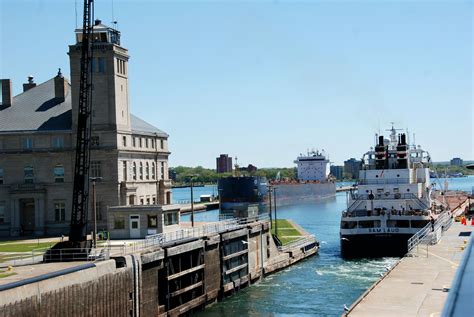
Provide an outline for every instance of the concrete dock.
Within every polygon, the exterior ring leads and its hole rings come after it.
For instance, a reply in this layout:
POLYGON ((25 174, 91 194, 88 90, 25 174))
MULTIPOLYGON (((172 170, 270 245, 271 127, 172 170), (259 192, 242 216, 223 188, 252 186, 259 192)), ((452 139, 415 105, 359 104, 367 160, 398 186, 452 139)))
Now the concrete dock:
POLYGON ((453 280, 474 226, 465 226, 455 222, 445 233, 437 245, 419 245, 417 249, 412 252, 413 256, 403 258, 377 282, 368 289, 349 309, 345 316, 440 316, 448 296, 448 292, 453 280))

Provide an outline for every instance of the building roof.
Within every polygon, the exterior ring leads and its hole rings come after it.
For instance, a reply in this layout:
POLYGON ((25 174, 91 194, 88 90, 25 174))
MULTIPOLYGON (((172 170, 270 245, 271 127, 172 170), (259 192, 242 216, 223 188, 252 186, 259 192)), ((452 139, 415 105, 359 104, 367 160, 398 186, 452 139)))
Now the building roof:
MULTIPOLYGON (((69 82, 67 92, 64 101, 58 100, 55 96, 54 78, 24 92, 13 97, 11 106, 6 108, 0 107, 0 132, 46 131, 71 131, 72 127, 72 117, 71 86, 69 82)), ((131 114, 131 126, 132 132, 154 134, 164 137, 168 137, 168 134, 143 120, 131 114)))
POLYGON ((71 130, 72 117, 71 112, 71 106, 70 87, 64 101, 55 99, 54 78, 45 82, 18 95, 13 97, 11 106, 6 108, 0 109, 0 132, 35 131, 71 130))

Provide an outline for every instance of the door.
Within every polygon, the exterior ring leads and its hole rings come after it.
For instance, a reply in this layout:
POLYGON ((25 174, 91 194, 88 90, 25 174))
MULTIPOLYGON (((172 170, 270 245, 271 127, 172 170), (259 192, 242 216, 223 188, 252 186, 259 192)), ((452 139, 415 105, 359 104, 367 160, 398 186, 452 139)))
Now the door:
POLYGON ((140 216, 138 215, 131 215, 129 216, 130 230, 130 238, 141 238, 140 233, 140 216))
POLYGON ((35 204, 34 199, 20 199, 20 235, 31 235, 34 233, 35 225, 35 204))

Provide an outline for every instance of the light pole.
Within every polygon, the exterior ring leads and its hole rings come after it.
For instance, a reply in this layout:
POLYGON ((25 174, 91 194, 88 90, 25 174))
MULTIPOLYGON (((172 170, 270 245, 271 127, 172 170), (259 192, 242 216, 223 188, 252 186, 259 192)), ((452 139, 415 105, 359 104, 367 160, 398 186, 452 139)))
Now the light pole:
POLYGON ((274 207, 275 217, 274 217, 275 219, 275 233, 278 238, 278 232, 277 217, 277 213, 276 196, 276 187, 274 187, 273 190, 274 207))
POLYGON ((92 190, 93 194, 92 198, 93 210, 93 247, 96 248, 97 244, 97 217, 96 198, 96 182, 101 180, 103 178, 101 177, 91 177, 90 179, 92 182, 92 190))
POLYGON ((272 192, 273 188, 270 184, 268 193, 269 197, 269 208, 270 224, 270 229, 272 226, 272 192))
POLYGON ((194 203, 193 186, 193 177, 198 176, 198 175, 193 174, 195 175, 188 175, 189 179, 190 177, 190 181, 191 199, 191 222, 193 228, 194 226, 194 203))

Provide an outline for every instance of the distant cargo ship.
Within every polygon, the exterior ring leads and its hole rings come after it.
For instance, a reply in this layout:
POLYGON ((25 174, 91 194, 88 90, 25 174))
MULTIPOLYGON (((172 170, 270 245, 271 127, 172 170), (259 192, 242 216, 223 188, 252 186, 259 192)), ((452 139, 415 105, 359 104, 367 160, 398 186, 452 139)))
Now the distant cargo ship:
POLYGON ((271 185, 275 188, 276 202, 278 206, 312 202, 323 198, 334 197, 336 192, 336 186, 334 181, 330 178, 329 169, 329 161, 323 152, 314 151, 308 151, 306 155, 300 154, 294 162, 297 164, 297 181, 274 181, 271 185))
POLYGON ((237 177, 226 177, 218 180, 218 190, 220 198, 220 215, 226 217, 239 217, 241 218, 254 217, 267 212, 268 194, 268 183, 266 177, 252 176, 239 176, 237 177))

